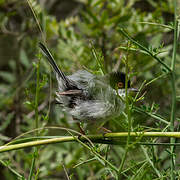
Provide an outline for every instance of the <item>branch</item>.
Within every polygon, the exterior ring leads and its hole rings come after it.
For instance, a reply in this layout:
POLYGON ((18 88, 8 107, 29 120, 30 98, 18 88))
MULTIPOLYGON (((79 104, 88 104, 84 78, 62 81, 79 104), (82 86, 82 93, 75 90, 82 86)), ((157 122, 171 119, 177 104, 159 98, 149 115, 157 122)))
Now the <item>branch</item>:
POLYGON ((155 55, 157 54, 155 54, 139 43, 128 34, 124 29, 120 28, 117 30, 124 36, 128 39, 134 44, 140 48, 142 50, 152 57, 162 65, 169 71, 167 72, 171 72, 171 68, 166 64, 158 57, 155 55))
MULTIPOLYGON (((49 139, 32 141, 28 142, 15 144, 9 145, 0 146, 0 153, 24 148, 38 146, 42 145, 58 143, 69 142, 78 142, 77 139, 83 142, 86 142, 90 140, 90 141, 98 143, 104 143, 113 144, 113 141, 116 140, 121 137, 128 137, 128 132, 121 132, 117 133, 108 133, 104 135, 102 134, 93 135, 81 136, 82 137, 75 136, 68 136, 55 138, 49 139)), ((132 137, 166 137, 170 138, 172 137, 176 138, 180 138, 180 132, 130 132, 129 136, 132 137)), ((36 137, 39 138, 41 137, 36 137)))

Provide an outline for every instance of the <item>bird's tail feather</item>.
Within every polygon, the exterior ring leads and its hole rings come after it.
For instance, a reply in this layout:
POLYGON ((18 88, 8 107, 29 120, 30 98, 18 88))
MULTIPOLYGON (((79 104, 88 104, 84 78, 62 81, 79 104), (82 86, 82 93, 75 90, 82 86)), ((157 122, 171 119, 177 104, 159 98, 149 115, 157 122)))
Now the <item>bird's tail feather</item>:
POLYGON ((43 53, 47 58, 49 62, 53 68, 56 73, 68 84, 69 84, 69 80, 65 75, 59 68, 56 63, 53 57, 48 49, 43 43, 39 42, 39 46, 43 53))

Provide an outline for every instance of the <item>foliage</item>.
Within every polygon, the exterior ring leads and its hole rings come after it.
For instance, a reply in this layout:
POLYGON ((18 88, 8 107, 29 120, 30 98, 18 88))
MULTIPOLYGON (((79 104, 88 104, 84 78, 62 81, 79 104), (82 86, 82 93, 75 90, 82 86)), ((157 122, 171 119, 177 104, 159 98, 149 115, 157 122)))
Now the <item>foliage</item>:
MULTIPOLYGON (((53 136, 77 135, 63 129, 42 129, 48 126, 61 126, 78 130, 71 117, 60 109, 55 103, 56 80, 47 63, 42 56, 37 45, 39 41, 45 41, 61 69, 68 75, 80 69, 85 69, 95 74, 100 75, 108 73, 114 70, 120 70, 127 73, 133 87, 141 89, 137 97, 126 97, 126 109, 119 119, 108 122, 105 126, 115 132, 124 131, 128 132, 133 131, 178 131, 180 110, 176 107, 176 115, 173 120, 172 113, 173 109, 171 102, 175 93, 179 98, 180 88, 179 68, 180 64, 180 55, 178 47, 174 69, 171 73, 172 56, 173 48, 174 8, 172 1, 131 1, 115 0, 111 1, 89 0, 76 1, 77 8, 72 10, 67 17, 58 19, 59 14, 54 13, 62 4, 57 1, 50 3, 42 1, 38 4, 36 0, 26 1, 12 0, 14 1, 0 1, 0 56, 2 60, 0 64, 0 120, 0 140, 1 146, 20 135, 33 140, 33 136, 48 137, 53 136), (38 131, 31 131, 37 127, 42 128, 38 131), (173 82, 177 91, 173 92, 173 82), (173 80, 172 74, 177 78, 173 80), (169 70, 164 64, 168 66, 169 70)), ((76 143, 63 143, 41 146, 36 148, 0 153, 1 163, 0 173, 3 179, 67 179, 66 171, 70 179, 168 179, 173 178, 172 174, 179 175, 179 155, 178 146, 174 149, 169 146, 138 145, 145 143, 165 143, 170 139, 132 138, 120 138, 122 145, 115 145, 95 144, 91 146, 82 142, 76 143), (172 158, 176 158, 176 164, 171 164, 172 158)), ((175 143, 173 138, 170 143, 175 143)), ((180 105, 178 100, 176 106, 180 105)))

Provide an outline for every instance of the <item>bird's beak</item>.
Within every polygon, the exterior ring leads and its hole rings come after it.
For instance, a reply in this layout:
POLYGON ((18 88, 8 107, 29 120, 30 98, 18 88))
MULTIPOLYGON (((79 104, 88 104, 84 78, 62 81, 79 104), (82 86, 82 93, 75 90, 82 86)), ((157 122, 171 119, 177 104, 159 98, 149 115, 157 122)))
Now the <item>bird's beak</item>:
POLYGON ((138 89, 134 88, 130 88, 129 87, 128 92, 131 96, 135 96, 139 91, 138 89))
MULTIPOLYGON (((139 92, 139 90, 135 88, 128 88, 127 93, 133 96, 138 92, 139 92)), ((121 97, 125 97, 125 89, 118 89, 118 93, 121 97)))
POLYGON ((129 88, 128 90, 129 92, 133 92, 136 93, 140 91, 136 88, 129 88))

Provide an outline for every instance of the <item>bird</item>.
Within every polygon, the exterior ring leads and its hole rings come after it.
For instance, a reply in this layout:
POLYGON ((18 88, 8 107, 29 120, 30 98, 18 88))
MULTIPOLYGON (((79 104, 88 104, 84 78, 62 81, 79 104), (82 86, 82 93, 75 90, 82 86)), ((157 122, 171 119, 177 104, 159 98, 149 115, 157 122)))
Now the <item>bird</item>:
MULTIPOLYGON (((79 70, 71 75, 65 75, 57 65, 52 55, 48 49, 44 44, 40 42, 39 46, 45 56, 52 67, 55 73, 57 81, 58 87, 56 94, 56 100, 60 105, 64 111, 68 112, 77 122, 82 122, 87 124, 97 124, 101 123, 103 124, 107 121, 120 115, 124 111, 125 105, 123 98, 125 95, 126 76, 125 73, 117 71, 118 72, 113 72, 107 75, 102 76, 98 76, 91 73, 86 70, 79 70)), ((128 80, 127 85, 128 92, 137 90, 134 88, 130 88, 130 80, 128 80)))

